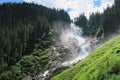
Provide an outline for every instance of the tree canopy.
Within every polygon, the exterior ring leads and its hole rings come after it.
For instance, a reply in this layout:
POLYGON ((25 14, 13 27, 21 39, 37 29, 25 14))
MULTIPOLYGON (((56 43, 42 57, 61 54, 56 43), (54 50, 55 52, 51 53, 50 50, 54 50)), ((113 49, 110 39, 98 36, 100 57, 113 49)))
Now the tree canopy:
POLYGON ((86 20, 86 17, 82 14, 79 16, 75 22, 75 24, 83 28, 84 32, 84 35, 88 35, 95 36, 97 33, 98 35, 98 31, 99 31, 99 35, 98 37, 102 35, 103 34, 105 34, 105 36, 110 35, 110 34, 115 32, 119 32, 120 26, 119 28, 120 22, 120 2, 119 0, 115 0, 114 5, 113 3, 112 7, 109 7, 108 5, 107 9, 105 9, 103 13, 98 12, 94 13, 91 14, 89 18, 89 19, 86 20), (101 32, 100 30, 101 27, 101 32))
POLYGON ((5 3, 0 5, 0 64, 1 62, 0 71, 0 80, 20 80, 26 75, 28 75, 35 72, 35 71, 39 69, 40 71, 47 63, 49 58, 48 57, 48 52, 47 48, 49 48, 53 41, 53 37, 52 37, 54 33, 54 28, 53 30, 52 23, 55 21, 61 21, 69 23, 70 22, 70 18, 68 14, 63 10, 59 10, 47 8, 43 6, 34 4, 32 3, 5 3))

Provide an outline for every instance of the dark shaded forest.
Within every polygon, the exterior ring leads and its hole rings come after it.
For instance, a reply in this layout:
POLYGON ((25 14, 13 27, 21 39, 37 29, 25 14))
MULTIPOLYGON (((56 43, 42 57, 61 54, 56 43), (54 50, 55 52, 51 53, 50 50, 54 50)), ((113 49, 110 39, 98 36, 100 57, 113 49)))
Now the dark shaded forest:
POLYGON ((84 34, 85 35, 90 36, 99 37, 103 38, 114 33, 114 34, 120 32, 120 0, 115 0, 114 5, 111 6, 113 7, 109 7, 108 5, 107 9, 105 9, 103 13, 98 12, 94 13, 91 14, 88 20, 84 14, 82 14, 77 18, 75 20, 75 24, 83 28, 84 34))
POLYGON ((55 21, 61 21, 65 22, 70 23, 70 18, 68 14, 63 10, 50 9, 43 6, 30 3, 31 4, 25 3, 5 3, 0 5, 0 66, 0 80, 20 80, 27 75, 36 74, 36 73, 44 68, 49 60, 48 54, 49 48, 53 41, 53 35, 55 32, 52 26, 52 23, 55 21))

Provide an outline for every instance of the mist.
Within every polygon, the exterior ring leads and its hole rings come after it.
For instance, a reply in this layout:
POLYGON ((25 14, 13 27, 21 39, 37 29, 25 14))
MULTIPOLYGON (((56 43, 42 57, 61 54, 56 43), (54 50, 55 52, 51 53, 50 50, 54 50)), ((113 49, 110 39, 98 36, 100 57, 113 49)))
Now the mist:
POLYGON ((97 42, 92 41, 92 38, 86 38, 82 35, 83 33, 82 28, 79 28, 81 27, 75 25, 74 23, 68 24, 61 22, 57 22, 53 25, 54 27, 57 31, 57 33, 60 33, 56 36, 58 36, 56 41, 55 42, 56 45, 62 45, 67 48, 70 49, 72 54, 67 54, 69 55, 66 59, 62 64, 62 65, 66 66, 70 65, 70 66, 76 63, 80 60, 83 59, 91 53, 94 49, 98 47, 99 46, 95 43, 97 42))

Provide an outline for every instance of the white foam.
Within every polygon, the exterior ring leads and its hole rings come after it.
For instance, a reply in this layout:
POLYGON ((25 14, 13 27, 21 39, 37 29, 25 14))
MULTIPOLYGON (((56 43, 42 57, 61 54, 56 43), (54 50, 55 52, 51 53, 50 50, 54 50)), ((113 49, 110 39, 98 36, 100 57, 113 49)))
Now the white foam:
POLYGON ((49 72, 49 70, 48 70, 44 72, 43 75, 45 78, 49 72))

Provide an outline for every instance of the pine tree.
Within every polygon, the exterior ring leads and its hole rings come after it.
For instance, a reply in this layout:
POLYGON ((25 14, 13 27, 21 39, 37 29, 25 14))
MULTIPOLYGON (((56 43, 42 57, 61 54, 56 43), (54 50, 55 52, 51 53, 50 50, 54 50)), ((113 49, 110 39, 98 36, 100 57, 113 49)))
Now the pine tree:
POLYGON ((0 66, 1 64, 0 69, 1 71, 3 67, 4 69, 4 63, 5 65, 4 61, 4 57, 3 53, 4 55, 3 50, 1 47, 0 52, 0 66))

